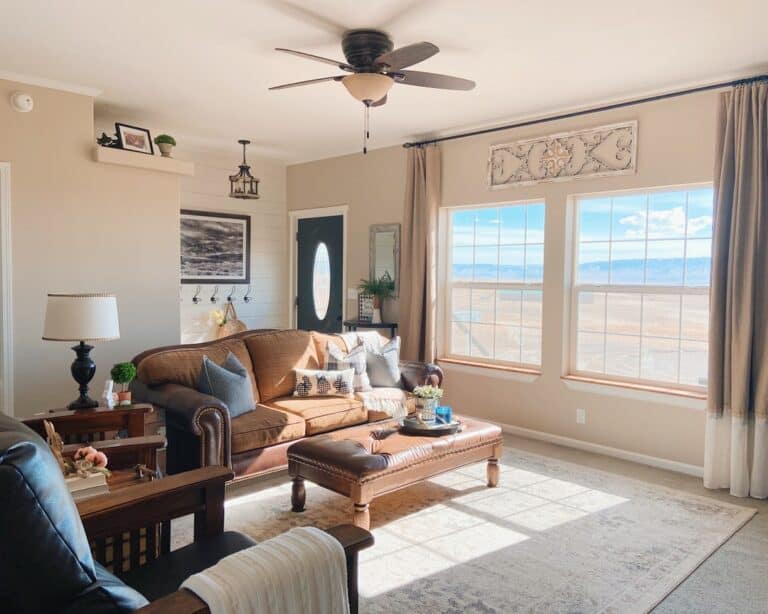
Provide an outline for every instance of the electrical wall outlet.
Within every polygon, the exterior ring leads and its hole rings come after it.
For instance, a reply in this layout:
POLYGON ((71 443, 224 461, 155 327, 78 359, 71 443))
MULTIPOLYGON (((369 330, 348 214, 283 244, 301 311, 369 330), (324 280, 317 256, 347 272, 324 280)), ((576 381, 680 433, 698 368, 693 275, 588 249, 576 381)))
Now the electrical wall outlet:
POLYGON ((358 294, 358 290, 355 288, 348 288, 347 293, 347 299, 351 301, 357 300, 358 294))
POLYGON ((586 410, 582 408, 577 408, 576 411, 576 423, 579 424, 586 424, 586 410))

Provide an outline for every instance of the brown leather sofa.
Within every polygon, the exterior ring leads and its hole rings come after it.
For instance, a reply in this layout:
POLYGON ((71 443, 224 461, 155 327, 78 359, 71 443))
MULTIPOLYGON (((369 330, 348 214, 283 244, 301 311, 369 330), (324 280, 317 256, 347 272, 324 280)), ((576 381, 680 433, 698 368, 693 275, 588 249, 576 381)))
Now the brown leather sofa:
MULTIPOLYGON (((164 410, 168 440, 167 469, 170 474, 205 466, 224 465, 232 468, 237 477, 266 472, 287 466, 287 448, 296 441, 319 434, 389 418, 385 412, 366 409, 367 401, 358 394, 353 397, 321 397, 299 398, 292 396, 294 385, 293 368, 322 368, 328 343, 333 343, 345 350, 349 349, 341 336, 298 330, 252 330, 207 343, 161 347, 145 351, 132 359, 137 368, 137 378, 131 386, 134 401, 151 403, 159 410, 164 410), (231 351, 250 372, 256 404, 253 410, 231 419, 227 406, 216 398, 196 391, 203 354, 221 364, 231 351)), ((444 376, 437 365, 416 362, 401 362, 401 389, 382 389, 387 393, 395 396, 424 383, 440 384, 444 376)))

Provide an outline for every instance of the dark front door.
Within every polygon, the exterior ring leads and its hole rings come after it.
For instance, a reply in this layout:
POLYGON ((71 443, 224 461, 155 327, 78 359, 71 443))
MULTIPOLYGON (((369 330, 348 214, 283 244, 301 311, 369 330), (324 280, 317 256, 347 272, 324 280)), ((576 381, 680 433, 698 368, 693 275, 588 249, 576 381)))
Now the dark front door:
POLYGON ((298 219, 297 248, 297 294, 296 301, 298 329, 328 332, 340 332, 342 328, 343 290, 343 216, 298 219))

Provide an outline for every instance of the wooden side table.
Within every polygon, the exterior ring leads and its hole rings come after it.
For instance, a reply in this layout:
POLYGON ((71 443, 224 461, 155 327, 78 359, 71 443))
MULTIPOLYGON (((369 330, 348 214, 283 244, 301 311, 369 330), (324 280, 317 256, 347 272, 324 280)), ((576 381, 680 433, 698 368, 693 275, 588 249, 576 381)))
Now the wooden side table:
POLYGON ((355 331, 359 328, 370 329, 389 329, 391 337, 395 337, 397 333, 398 323, 394 322, 387 322, 375 323, 367 321, 357 320, 346 320, 342 323, 348 331, 355 331))
POLYGON ((145 433, 145 421, 147 416, 154 413, 154 407, 150 404, 136 404, 128 406, 118 406, 113 409, 106 407, 79 410, 57 409, 41 412, 23 420, 25 424, 45 438, 44 419, 52 422, 65 443, 79 443, 95 441, 101 441, 114 438, 114 434, 120 431, 126 431, 128 437, 143 437, 145 433))

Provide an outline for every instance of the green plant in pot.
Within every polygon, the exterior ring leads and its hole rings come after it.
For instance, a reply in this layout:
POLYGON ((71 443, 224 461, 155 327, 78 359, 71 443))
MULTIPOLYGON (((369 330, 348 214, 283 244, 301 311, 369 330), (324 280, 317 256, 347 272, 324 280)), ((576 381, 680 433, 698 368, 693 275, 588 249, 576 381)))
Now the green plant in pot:
POLYGON ((171 136, 166 134, 162 134, 155 137, 154 142, 158 147, 163 157, 171 157, 171 153, 173 149, 176 145, 176 140, 171 136))
POLYGON ((374 308, 373 322, 377 323, 381 322, 381 308, 384 300, 391 298, 394 294, 395 288, 394 282, 387 274, 379 278, 363 279, 362 278, 358 288, 361 293, 373 296, 374 308))
POLYGON ((111 370, 110 375, 115 383, 122 385, 122 390, 117 393, 119 405, 131 405, 131 393, 128 386, 136 376, 137 372, 135 365, 131 362, 116 363, 111 370))

